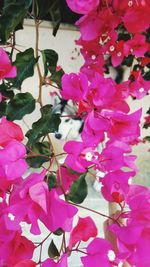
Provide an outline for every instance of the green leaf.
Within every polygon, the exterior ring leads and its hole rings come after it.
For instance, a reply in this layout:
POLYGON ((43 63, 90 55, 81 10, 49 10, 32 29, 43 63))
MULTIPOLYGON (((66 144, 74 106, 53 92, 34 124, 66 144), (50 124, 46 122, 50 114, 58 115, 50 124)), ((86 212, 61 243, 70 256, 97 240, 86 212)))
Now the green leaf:
POLYGON ((6 109, 7 105, 6 101, 2 101, 0 104, 0 119, 3 115, 4 117, 6 113, 6 109))
POLYGON ((148 129, 150 127, 150 123, 145 123, 143 127, 143 128, 148 129))
POLYGON ((56 68, 58 60, 58 55, 54 50, 48 49, 43 50, 41 51, 43 60, 44 68, 44 75, 47 76, 49 70, 50 71, 52 75, 56 70, 56 68))
POLYGON ((58 131, 58 129, 60 122, 60 114, 53 114, 52 111, 52 106, 50 105, 46 105, 41 108, 41 118, 37 121, 32 124, 32 129, 27 132, 26 135, 28 138, 28 146, 32 146, 34 144, 43 136, 47 135, 48 133, 52 133, 56 131, 58 131))
POLYGON ((35 100, 31 94, 27 92, 28 93, 20 93, 16 94, 12 100, 8 103, 6 111, 7 119, 12 121, 15 120, 20 120, 22 119, 24 115, 29 114, 33 112, 35 108, 35 100))
POLYGON ((61 80, 64 73, 63 69, 60 70, 52 74, 50 78, 51 81, 56 83, 59 88, 61 88, 61 80))
MULTIPOLYGON (((50 160, 47 158, 43 156, 51 157, 50 146, 49 142, 45 141, 43 143, 39 142, 34 145, 33 144, 32 151, 33 153, 41 155, 42 156, 32 156, 32 153, 31 156, 32 157, 27 157, 27 163, 28 163, 30 167, 37 168, 41 167, 43 163, 47 162, 50 160)), ((28 156, 31 154, 29 152, 28 156)))
POLYGON ((148 141, 149 143, 150 141, 150 136, 146 136, 145 138, 144 136, 144 140, 148 141))
POLYGON ((122 63, 122 65, 127 65, 125 66, 131 67, 134 59, 134 56, 132 55, 127 56, 129 57, 125 57, 122 63))
POLYGON ((14 92, 13 91, 8 88, 10 88, 9 84, 2 83, 0 86, 0 92, 1 92, 3 96, 10 98, 10 99, 14 97, 14 92))
POLYGON ((85 179, 86 175, 87 174, 83 174, 77 179, 79 180, 77 180, 72 184, 69 195, 67 196, 68 200, 70 200, 75 203, 79 204, 83 202, 86 197, 88 193, 87 184, 85 179))
POLYGON ((49 12, 51 16, 53 27, 53 35, 56 36, 58 30, 61 22, 61 16, 60 5, 58 0, 54 0, 56 1, 53 1, 53 3, 49 11, 49 12))
POLYGON ((12 84, 13 83, 12 87, 19 89, 21 88, 22 83, 25 79, 34 75, 34 65, 37 63, 38 59, 39 58, 34 58, 34 51, 31 47, 23 52, 17 54, 16 61, 12 64, 15 65, 17 68, 17 77, 13 79, 11 79, 12 84))
POLYGON ((50 258, 55 259, 59 257, 60 255, 60 254, 53 240, 52 240, 49 246, 48 251, 48 255, 50 258))
POLYGON ((61 236, 63 233, 64 232, 63 229, 59 228, 54 232, 53 233, 54 235, 61 236))
POLYGON ((27 12, 27 10, 30 6, 32 2, 32 0, 5 0, 4 3, 2 14, 0 18, 0 34, 1 42, 4 43, 5 43, 10 36, 10 33, 16 30, 18 26, 23 20, 27 12))
POLYGON ((53 189, 51 188, 56 188, 57 184, 56 177, 52 172, 51 174, 47 175, 47 181, 49 190, 53 189))

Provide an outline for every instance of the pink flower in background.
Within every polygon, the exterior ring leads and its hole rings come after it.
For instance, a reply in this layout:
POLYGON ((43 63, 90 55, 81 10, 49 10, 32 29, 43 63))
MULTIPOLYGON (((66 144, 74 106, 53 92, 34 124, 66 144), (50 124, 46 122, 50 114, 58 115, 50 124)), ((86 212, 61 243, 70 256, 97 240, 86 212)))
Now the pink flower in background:
MULTIPOLYGON (((46 214, 43 212, 41 213, 39 218, 49 230, 53 232, 57 230, 58 228, 62 228, 64 231, 69 232, 70 232, 72 228, 73 218, 77 212, 79 210, 78 209, 65 201, 59 198, 59 197, 55 189, 51 189, 49 193, 47 189, 46 200, 47 211, 46 214)), ((39 202, 38 198, 37 196, 37 200, 35 195, 34 201, 39 202)), ((38 191, 38 186, 37 189, 38 191)))
POLYGON ((131 81, 129 85, 129 89, 131 96, 138 98, 136 99, 140 99, 142 98, 147 94, 150 89, 150 81, 144 80, 141 74, 141 72, 139 69, 138 71, 134 71, 131 73, 131 81), (133 82, 132 80, 133 78, 134 80, 133 82))
POLYGON ((105 108, 111 107, 111 103, 114 101, 114 97, 116 93, 115 82, 110 78, 105 78, 97 73, 96 73, 91 82, 89 89, 87 100, 96 107, 100 109, 105 108))
POLYGON ((26 153, 26 149, 25 146, 17 141, 12 141, 8 143, 8 144, 4 149, 0 149, 0 167, 4 172, 6 179, 11 180, 18 178, 24 174, 27 169, 28 166, 24 158, 26 153))
POLYGON ((84 218, 79 217, 79 219, 77 224, 73 229, 70 235, 69 244, 69 249, 71 250, 78 242, 83 241, 85 242, 88 241, 92 236, 93 238, 97 236, 97 229, 95 224, 93 220, 89 216, 84 218))
POLYGON ((92 12, 89 17, 86 15, 80 18, 76 23, 77 26, 79 26, 81 34, 81 38, 85 41, 94 41, 99 38, 100 34, 102 30, 102 24, 103 26, 101 19, 97 16, 97 12, 92 12))
POLYGON ((14 267, 35 267, 38 265, 36 263, 31 260, 24 260, 20 262, 15 265, 14 267))
POLYGON ((60 167, 61 179, 62 185, 61 185, 63 188, 63 192, 60 186, 61 182, 60 184, 60 178, 59 171, 57 171, 57 185, 58 183, 57 192, 59 194, 63 194, 65 192, 67 194, 69 193, 71 185, 72 185, 72 183, 78 179, 78 175, 71 173, 66 167, 62 166, 60 167))
POLYGON ((110 124, 109 120, 104 117, 101 116, 100 113, 97 113, 93 111, 91 111, 88 115, 85 120, 84 127, 84 128, 81 135, 84 142, 87 146, 95 147, 101 142, 104 140, 104 133, 107 132, 110 126, 109 124, 110 124))
POLYGON ((9 121, 5 118, 3 117, 0 122, 0 146, 6 146, 10 141, 15 140, 19 141, 20 143, 23 140, 24 136, 21 128, 20 127, 20 126, 13 122, 9 121))
POLYGON ((143 109, 140 109, 135 112, 128 115, 120 112, 114 112, 104 111, 103 114, 105 117, 110 119, 111 121, 111 125, 110 129, 108 133, 108 137, 112 139, 111 140, 116 139, 116 138, 123 141, 124 142, 131 142, 137 139, 140 135, 140 129, 139 124, 141 116, 142 110, 143 109))
POLYGON ((72 73, 70 74, 64 74, 62 78, 62 89, 61 94, 64 99, 69 100, 67 99, 71 99, 74 101, 79 101, 85 98, 86 95, 88 90, 88 80, 85 74, 79 73, 79 75, 72 73))
POLYGON ((109 251, 113 252, 112 251, 112 247, 111 244, 107 241, 101 238, 95 238, 88 246, 86 250, 88 255, 84 257, 81 257, 81 261, 82 261, 84 267, 89 267, 93 266, 96 267, 100 267, 100 265, 104 267, 109 267, 113 266, 111 263, 109 259, 109 251))
POLYGON ((73 141, 68 141, 65 145, 64 147, 64 151, 68 154, 65 160, 66 165, 73 169, 74 170, 80 173, 82 173, 86 171, 86 168, 92 164, 92 159, 94 155, 92 148, 88 148, 82 143, 84 142, 73 141))
POLYGON ((98 169, 104 172, 107 171, 113 171, 118 170, 124 166, 124 151, 120 148, 114 145, 110 146, 109 146, 104 149, 103 149, 102 153, 98 155, 98 157, 95 161, 96 164, 98 169))
POLYGON ((6 52, 1 48, 0 49, 0 79, 11 78, 12 78, 16 77, 17 73, 17 70, 15 66, 12 66, 9 58, 6 52))
POLYGON ((45 176, 45 171, 38 174, 34 173, 28 177, 20 183, 20 187, 15 186, 10 198, 10 204, 7 210, 8 212, 13 214, 15 217, 14 225, 9 226, 9 222, 7 219, 7 226, 16 230, 16 229, 20 228, 19 222, 24 221, 31 224, 31 230, 30 228, 31 233, 35 234, 40 234, 40 231, 38 223, 39 218, 50 231, 55 231, 59 228, 61 228, 65 231, 70 231, 72 227, 72 221, 74 216, 77 212, 77 208, 68 203, 61 199, 59 197, 55 189, 53 189, 49 192, 47 184, 43 180, 45 176), (20 206, 22 207, 20 210, 20 206))
POLYGON ((134 33, 139 33, 144 32, 149 28, 150 22, 150 18, 149 14, 150 10, 150 5, 148 4, 147 4, 143 6, 139 5, 136 4, 134 8, 132 8, 128 9, 128 10, 123 18, 123 21, 126 28, 129 32, 134 33))
POLYGON ((135 172, 124 172, 120 170, 116 170, 118 171, 111 172, 105 175, 104 178, 100 179, 102 186, 101 191, 105 199, 110 202, 115 202, 120 203, 124 200, 125 200, 127 195, 129 191, 129 184, 128 182, 130 177, 131 177, 135 175, 135 172))
POLYGON ((140 34, 135 34, 133 38, 132 39, 125 42, 124 43, 124 52, 125 56, 129 56, 129 54, 132 54, 136 56, 137 57, 143 57, 146 52, 147 52, 148 48, 148 43, 146 41, 146 37, 144 35, 140 34))
POLYGON ((68 267, 67 258, 67 254, 64 254, 61 258, 59 262, 57 263, 52 260, 53 259, 49 259, 45 260, 42 264, 42 267, 68 267))
POLYGON ((98 6, 100 2, 100 0, 66 0, 67 3, 70 9, 75 12, 81 14, 87 14, 93 10, 96 9, 97 5, 98 6))
MULTIPOLYGON (((23 236, 18 232, 13 232, 13 235, 11 239, 7 240, 6 238, 3 240, 0 238, 0 263, 2 263, 4 264, 0 266, 6 266, 10 267, 14 266, 18 263, 23 260, 29 260, 32 258, 35 247, 33 243, 25 237, 23 236)), ((9 231, 6 235, 7 238, 7 234, 9 234, 9 231)), ((31 265, 34 266, 36 265, 31 265)), ((22 266, 24 266, 23 264, 22 266)))

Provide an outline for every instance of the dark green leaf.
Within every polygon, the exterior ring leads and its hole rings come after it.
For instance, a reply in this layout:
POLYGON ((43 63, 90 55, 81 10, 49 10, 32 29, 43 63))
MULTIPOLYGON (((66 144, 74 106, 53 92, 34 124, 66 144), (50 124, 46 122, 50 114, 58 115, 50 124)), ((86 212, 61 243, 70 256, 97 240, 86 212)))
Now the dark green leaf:
POLYGON ((145 73, 144 78, 146 80, 150 81, 150 71, 149 71, 145 73))
POLYGON ((4 101, 0 103, 0 119, 3 115, 4 117, 6 113, 6 109, 7 105, 6 101, 4 101))
POLYGON ((7 119, 12 121, 15 120, 20 120, 22 119, 24 115, 29 114, 33 112, 35 108, 35 100, 31 94, 27 92, 28 93, 20 93, 16 94, 12 100, 8 103, 6 111, 7 119))
MULTIPOLYGON (((33 144, 32 151, 32 152, 38 154, 42 156, 32 156, 27 158, 27 161, 30 167, 37 168, 41 167, 43 163, 47 162, 50 160, 47 158, 43 156, 51 157, 49 156, 51 155, 49 142, 45 141, 43 143, 39 142, 34 145, 33 144)), ((29 154, 30 156, 30 153, 29 154)))
POLYGON ((51 190, 51 189, 56 187, 57 185, 56 176, 52 173, 48 175, 47 176, 47 181, 49 190, 51 190))
POLYGON ((27 132, 26 135, 28 138, 28 146, 32 146, 34 144, 43 136, 47 135, 48 133, 52 133, 56 131, 58 131, 58 127, 60 123, 60 114, 53 114, 52 111, 52 106, 50 105, 46 105, 41 108, 41 117, 39 120, 32 124, 32 129, 27 132))
POLYGON ((0 91, 2 94, 4 96, 11 99, 12 98, 14 97, 14 92, 13 91, 9 89, 9 85, 8 85, 4 83, 3 82, 0 86, 0 91))
POLYGON ((50 49, 45 49, 47 50, 43 50, 41 51, 44 65, 44 75, 47 76, 49 70, 50 71, 52 75, 56 70, 56 68, 58 60, 58 55, 55 51, 50 49))
POLYGON ((48 256, 53 259, 55 259, 60 256, 60 254, 55 244, 54 245, 54 241, 52 240, 49 246, 48 251, 48 256))
POLYGON ((34 58, 34 51, 31 47, 23 52, 17 54, 16 60, 13 65, 15 65, 17 68, 17 77, 13 79, 11 79, 12 84, 13 82, 13 87, 19 89, 21 88, 22 83, 25 79, 34 75, 34 65, 37 63, 38 59, 39 58, 34 58))
POLYGON ((85 179, 86 175, 87 174, 82 174, 78 179, 78 180, 73 183, 71 187, 69 195, 67 196, 68 200, 70 200, 75 203, 78 203, 79 204, 83 202, 86 197, 88 193, 87 184, 85 179))
POLYGON ((150 115, 150 107, 149 109, 146 113, 150 115))
POLYGON ((56 36, 58 30, 60 25, 61 19, 61 14, 59 2, 58 0, 55 0, 50 8, 49 12, 51 16, 53 27, 53 35, 56 36))
POLYGON ((150 136, 147 136, 143 139, 145 140, 149 142, 150 142, 150 136))
POLYGON ((64 231, 60 228, 59 228, 54 232, 53 233, 54 235, 61 236, 62 235, 64 231))
POLYGON ((2 15, 0 18, 0 34, 1 42, 4 43, 5 43, 10 36, 10 33, 16 30, 18 26, 23 20, 27 12, 27 10, 30 6, 32 2, 32 0, 5 0, 4 3, 2 14, 2 15))
POLYGON ((61 80, 64 73, 64 72, 62 69, 52 74, 50 78, 51 81, 57 84, 58 87, 61 88, 61 80))
POLYGON ((148 129, 150 126, 150 124, 149 123, 145 123, 143 127, 143 128, 148 129))
POLYGON ((125 66, 131 67, 131 66, 133 62, 134 56, 130 55, 128 57, 124 58, 123 63, 122 61, 122 65, 127 65, 125 66))

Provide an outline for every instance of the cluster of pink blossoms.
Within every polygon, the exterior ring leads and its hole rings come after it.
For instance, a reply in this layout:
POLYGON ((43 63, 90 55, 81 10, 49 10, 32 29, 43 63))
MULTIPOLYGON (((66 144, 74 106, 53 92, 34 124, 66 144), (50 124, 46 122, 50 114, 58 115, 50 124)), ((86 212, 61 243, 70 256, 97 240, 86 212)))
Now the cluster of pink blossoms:
MULTIPOLYGON (((142 267, 150 267, 149 249, 150 245, 150 190, 143 186, 131 185, 129 181, 134 177, 137 171, 135 163, 136 156, 132 155, 132 145, 137 144, 140 136, 140 129, 139 125, 142 109, 130 114, 130 108, 126 100, 130 96, 140 99, 145 96, 150 88, 150 82, 144 79, 142 70, 149 62, 149 43, 146 37, 148 28, 150 24, 150 0, 135 0, 131 1, 107 0, 67 0, 68 5, 74 11, 83 15, 76 24, 80 27, 81 37, 77 42, 81 47, 81 52, 85 61, 79 74, 65 74, 62 79, 62 98, 71 99, 76 105, 78 109, 77 113, 84 121, 84 126, 81 136, 81 141, 70 141, 65 144, 64 149, 67 154, 65 164, 61 166, 57 173, 57 186, 49 190, 46 180, 47 171, 43 169, 42 173, 33 173, 25 178, 22 177, 29 168, 25 160, 26 154, 26 147, 21 143, 24 137, 22 131, 19 126, 3 117, 0 123, 0 218, 1 225, 0 232, 0 266, 15 267, 34 267, 39 264, 43 267, 68 267, 67 259, 73 253, 78 253, 80 242, 87 242, 91 237, 92 240, 84 250, 81 260, 84 267, 107 267, 116 266, 121 267, 127 261, 131 266, 142 267), (90 217, 80 218, 74 228, 73 219, 79 210, 64 198, 68 193, 73 182, 78 180, 77 173, 84 174, 91 166, 104 173, 104 178, 98 179, 102 185, 101 193, 108 202, 116 202, 118 206, 118 211, 112 219, 112 223, 109 229, 115 236, 116 244, 99 237, 96 225, 90 217), (32 259, 36 245, 25 237, 22 230, 22 223, 30 224, 30 232, 35 235, 40 235, 39 221, 45 225, 51 234, 60 229, 63 233, 68 232, 69 237, 67 246, 61 252, 60 257, 55 260, 48 258, 44 261, 35 263, 32 259), (141 67, 137 69, 131 69, 128 81, 118 84, 111 78, 105 78, 105 65, 109 59, 115 68, 120 64, 131 55, 141 67), (128 35, 128 40, 123 40, 119 35, 122 30, 128 35), (103 142, 105 147, 100 150, 98 145, 103 142), (71 172, 70 168, 76 172, 71 172)), ((6 53, 0 49, 0 79, 16 77, 16 68, 12 66, 6 53)))
POLYGON ((128 262, 131 266, 142 267, 146 267, 150 266, 150 257, 148 252, 148 248, 150 244, 150 214, 149 210, 150 194, 150 189, 138 185, 134 186, 130 184, 130 179, 134 177, 137 171, 135 163, 136 157, 131 154, 132 150, 131 146, 137 144, 140 136, 140 128, 139 126, 142 110, 138 110, 134 113, 130 113, 130 108, 127 102, 127 98, 131 96, 137 99, 143 98, 148 92, 150 88, 150 82, 144 79, 143 74, 143 69, 149 62, 150 43, 147 38, 147 32, 150 26, 150 2, 147 0, 120 1, 116 0, 98 1, 93 1, 67 0, 68 5, 73 11, 84 15, 76 23, 80 30, 81 36, 77 43, 81 48, 81 53, 84 58, 84 63, 78 74, 73 73, 64 75, 62 79, 62 97, 67 100, 70 99, 76 104, 78 110, 76 114, 84 120, 84 126, 81 136, 81 141, 70 141, 65 144, 64 149, 67 153, 65 164, 77 172, 83 173, 92 166, 99 171, 104 172, 104 178, 98 179, 102 185, 101 191, 105 199, 110 202, 116 202, 121 206, 122 212, 119 217, 124 221, 111 224, 110 230, 115 234, 117 245, 115 248, 110 244, 105 244, 106 240, 100 239, 95 239, 87 248, 87 257, 83 257, 82 260, 84 267, 97 266, 122 266, 124 262, 128 262), (118 84, 111 78, 105 78, 106 63, 110 60, 113 67, 119 67, 127 57, 133 57, 134 61, 127 81, 124 81, 118 84), (109 260, 107 256, 109 250, 113 250, 115 255, 113 260, 109 260), (127 35, 127 40, 121 39, 120 31, 127 35), (98 145, 104 141, 104 148, 100 150, 98 145), (139 68, 133 68, 137 63, 139 68), (128 205, 128 209, 124 208, 128 205))

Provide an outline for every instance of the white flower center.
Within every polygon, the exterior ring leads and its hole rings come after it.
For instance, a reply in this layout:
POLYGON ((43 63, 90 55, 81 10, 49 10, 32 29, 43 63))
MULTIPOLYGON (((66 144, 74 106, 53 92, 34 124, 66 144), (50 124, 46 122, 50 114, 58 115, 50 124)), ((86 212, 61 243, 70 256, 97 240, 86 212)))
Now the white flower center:
POLYGON ((129 7, 132 7, 133 5, 133 1, 129 1, 128 4, 129 7))
POLYGON ((97 56, 93 55, 91 56, 92 60, 95 60, 97 58, 95 57, 97 56))
POLYGON ((112 44, 109 49, 110 49, 111 53, 112 52, 116 49, 115 48, 112 44))
POLYGON ((110 261, 114 261, 116 256, 113 250, 109 250, 107 255, 110 261))
POLYGON ((88 161, 91 161, 93 157, 92 153, 91 152, 87 152, 85 155, 85 159, 88 161))
POLYGON ((139 89, 139 92, 142 93, 144 92, 144 88, 143 87, 139 89))
POLYGON ((8 217, 11 221, 14 221, 15 220, 15 216, 11 213, 10 214, 9 212, 8 217))
POLYGON ((119 57, 123 54, 120 52, 118 52, 117 55, 119 57))

